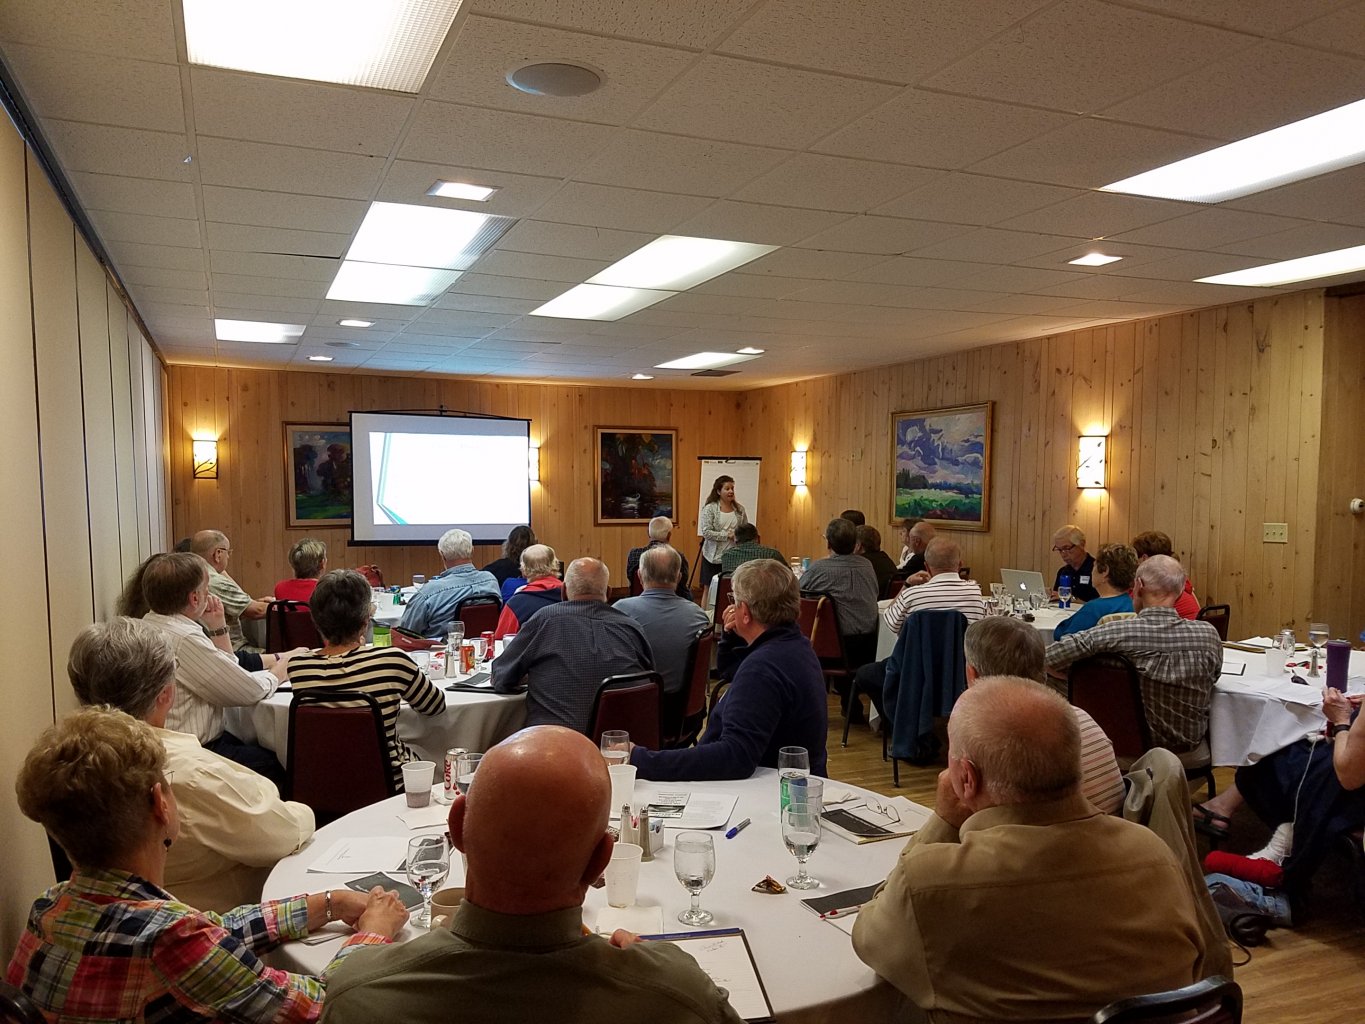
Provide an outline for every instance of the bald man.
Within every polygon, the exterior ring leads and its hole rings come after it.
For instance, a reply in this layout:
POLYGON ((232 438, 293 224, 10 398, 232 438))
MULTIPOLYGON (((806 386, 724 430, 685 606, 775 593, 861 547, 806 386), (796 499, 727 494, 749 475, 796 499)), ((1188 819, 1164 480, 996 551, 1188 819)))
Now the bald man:
POLYGON ((1206 948, 1190 890, 1174 855, 1154 831, 1101 812, 1081 795, 1080 736, 1074 713, 1061 697, 1032 680, 993 676, 976 682, 956 703, 949 722, 949 767, 940 774, 935 812, 905 848, 885 883, 857 915, 852 941, 859 958, 908 996, 924 1016, 917 1018, 1028 1021, 1084 1020, 1116 998, 1183 987, 1204 976, 1206 948))
MULTIPOLYGON (((658 545, 668 545, 673 531, 673 522, 668 516, 657 516, 649 521, 647 528, 649 542, 647 546, 632 548, 628 553, 626 571, 626 580, 628 584, 639 579, 638 572, 641 558, 644 552, 658 545)), ((691 600, 691 594, 688 588, 689 566, 686 556, 679 552, 681 567, 679 578, 674 588, 678 596, 691 600)))
POLYGON ((536 612, 508 642, 503 655, 493 661, 492 688, 499 693, 527 692, 527 725, 560 724, 585 734, 589 728, 595 696, 604 678, 654 668, 653 654, 640 623, 606 603, 610 575, 605 564, 595 558, 579 558, 570 563, 564 575, 565 601, 545 607, 536 612))
POLYGON ((335 1024, 366 1024, 386 1020, 423 1024, 465 1019, 494 1024, 566 1020, 650 1024, 738 1023, 741 1019, 692 958, 667 942, 638 942, 620 930, 610 940, 582 933, 582 904, 587 888, 605 869, 614 843, 606 831, 611 786, 599 749, 582 735, 557 726, 524 729, 486 754, 471 792, 453 801, 448 820, 452 841, 467 857, 465 896, 450 925, 365 959, 353 958, 328 981, 326 1017, 335 1024))

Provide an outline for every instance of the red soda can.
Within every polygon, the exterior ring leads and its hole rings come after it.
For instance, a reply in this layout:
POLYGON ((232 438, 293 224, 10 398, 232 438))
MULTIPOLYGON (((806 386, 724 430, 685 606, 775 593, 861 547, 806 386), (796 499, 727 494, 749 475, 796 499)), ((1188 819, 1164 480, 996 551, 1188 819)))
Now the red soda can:
POLYGON ((457 767, 457 758, 467 752, 465 748, 451 748, 445 751, 443 785, 445 799, 447 803, 451 802, 457 791, 456 783, 457 767))

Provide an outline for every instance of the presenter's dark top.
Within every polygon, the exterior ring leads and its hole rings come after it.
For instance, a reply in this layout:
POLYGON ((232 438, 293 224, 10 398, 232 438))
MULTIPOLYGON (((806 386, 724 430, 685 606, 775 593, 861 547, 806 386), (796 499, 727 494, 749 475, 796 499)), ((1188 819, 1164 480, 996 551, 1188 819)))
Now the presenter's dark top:
POLYGON ((1094 569, 1094 557, 1087 553, 1086 559, 1079 569, 1073 568, 1068 564, 1064 564, 1058 571, 1054 583, 1054 590, 1069 584, 1074 599, 1082 601, 1091 601, 1099 598, 1099 594, 1093 583, 1092 576, 1094 569))

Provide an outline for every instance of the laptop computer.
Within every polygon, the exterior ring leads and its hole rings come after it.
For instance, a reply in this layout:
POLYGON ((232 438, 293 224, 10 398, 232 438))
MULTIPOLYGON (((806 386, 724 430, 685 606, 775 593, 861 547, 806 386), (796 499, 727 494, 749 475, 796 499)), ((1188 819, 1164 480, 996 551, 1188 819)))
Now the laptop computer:
POLYGON ((1006 592, 1015 596, 1026 596, 1032 593, 1037 593, 1046 603, 1048 596, 1048 590, 1041 572, 1012 569, 1001 569, 1001 576, 1006 592))

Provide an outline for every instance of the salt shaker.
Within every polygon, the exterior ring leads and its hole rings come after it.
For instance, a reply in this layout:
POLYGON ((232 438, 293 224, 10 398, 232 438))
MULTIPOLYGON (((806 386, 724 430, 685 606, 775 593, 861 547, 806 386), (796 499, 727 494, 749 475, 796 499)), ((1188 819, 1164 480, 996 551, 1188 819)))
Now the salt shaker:
POLYGON ((639 844, 642 848, 641 862, 648 862, 653 860, 652 847, 652 836, 648 808, 644 807, 640 812, 638 822, 639 844))

